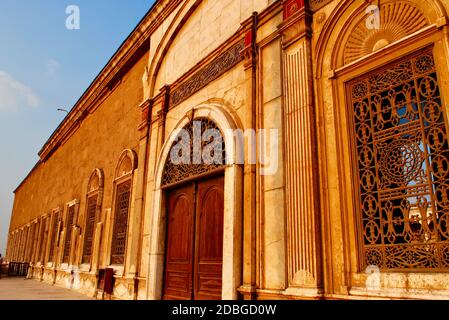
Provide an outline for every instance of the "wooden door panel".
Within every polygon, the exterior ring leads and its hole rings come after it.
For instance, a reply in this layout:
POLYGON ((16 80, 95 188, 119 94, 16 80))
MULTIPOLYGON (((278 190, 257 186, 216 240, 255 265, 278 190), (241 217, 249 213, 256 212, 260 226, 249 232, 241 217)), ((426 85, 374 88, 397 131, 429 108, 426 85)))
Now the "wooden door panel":
POLYGON ((193 252, 195 220, 194 203, 194 185, 190 185, 168 193, 167 202, 167 216, 168 220, 166 261, 164 293, 163 299, 169 300, 174 299, 191 300, 193 295, 193 265, 194 261, 193 252))
POLYGON ((220 177, 198 183, 196 217, 195 271, 194 277, 195 283, 194 294, 196 299, 218 300, 221 299, 222 287, 223 238, 224 200, 224 178, 220 177))

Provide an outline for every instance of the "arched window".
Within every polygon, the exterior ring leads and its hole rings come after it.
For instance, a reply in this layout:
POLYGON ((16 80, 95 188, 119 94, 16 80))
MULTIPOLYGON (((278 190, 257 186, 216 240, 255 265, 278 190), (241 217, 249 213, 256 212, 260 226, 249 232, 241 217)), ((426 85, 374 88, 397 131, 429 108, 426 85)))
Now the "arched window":
POLYGON ((361 231, 365 264, 392 270, 449 269, 449 152, 447 131, 439 81, 435 65, 432 46, 356 79, 347 85, 353 124, 352 132, 357 171, 355 179, 359 182, 359 188, 361 231))
POLYGON ((51 230, 50 250, 49 257, 49 262, 53 262, 55 264, 57 261, 57 250, 56 250, 58 246, 61 224, 61 210, 59 209, 55 209, 54 211, 53 209, 53 214, 51 222, 52 223, 51 230))
POLYGON ((165 166, 162 178, 162 186, 165 187, 176 184, 184 181, 220 170, 224 168, 226 161, 225 145, 223 135, 216 124, 208 118, 199 118, 190 122, 178 133, 172 146, 165 166))
POLYGON ((65 232, 63 248, 63 258, 62 262, 69 264, 71 263, 72 239, 73 230, 75 226, 77 221, 77 217, 79 206, 79 200, 74 200, 67 204, 65 223, 65 232))
POLYGON ((124 265, 125 259, 126 244, 128 229, 128 220, 131 203, 132 181, 134 171, 137 166, 137 158, 135 154, 132 150, 125 150, 120 157, 116 170, 114 183, 115 187, 114 212, 113 230, 111 252, 111 265, 124 265))
POLYGON ((47 261, 46 262, 47 255, 46 257, 47 251, 47 246, 49 241, 48 237, 49 231, 49 227, 50 215, 48 214, 42 217, 42 226, 41 243, 39 261, 43 266, 47 261))
POLYGON ((104 184, 104 177, 103 173, 101 169, 95 169, 91 175, 89 180, 87 192, 86 197, 86 210, 83 249, 82 264, 90 264, 92 257, 92 253, 95 230, 96 223, 98 222, 101 209, 102 200, 104 184))

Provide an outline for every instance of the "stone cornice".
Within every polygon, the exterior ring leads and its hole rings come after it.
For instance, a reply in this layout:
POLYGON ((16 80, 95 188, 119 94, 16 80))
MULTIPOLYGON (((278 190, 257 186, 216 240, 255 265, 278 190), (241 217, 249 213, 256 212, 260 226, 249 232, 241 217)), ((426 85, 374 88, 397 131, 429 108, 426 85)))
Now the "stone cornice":
POLYGON ((162 23, 167 17, 183 0, 158 0, 149 11, 147 14, 124 42, 93 82, 78 101, 67 116, 44 145, 39 154, 41 161, 45 161, 78 127, 88 114, 89 110, 94 108, 98 101, 114 88, 120 80, 120 72, 126 65, 149 41, 151 35, 162 23))

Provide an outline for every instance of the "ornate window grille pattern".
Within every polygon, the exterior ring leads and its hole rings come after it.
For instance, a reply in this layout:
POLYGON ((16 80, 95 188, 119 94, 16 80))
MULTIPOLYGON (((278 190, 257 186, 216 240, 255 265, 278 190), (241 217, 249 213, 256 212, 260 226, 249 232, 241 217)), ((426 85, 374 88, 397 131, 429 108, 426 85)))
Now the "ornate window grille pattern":
POLYGON ((50 251, 49 255, 51 263, 52 262, 56 262, 56 252, 55 248, 57 245, 58 234, 59 230, 60 218, 60 214, 59 212, 55 214, 54 223, 53 223, 51 239, 50 247, 50 251))
POLYGON ((113 237, 112 244, 112 250, 111 263, 117 265, 123 265, 124 263, 128 223, 128 218, 130 201, 131 187, 131 180, 117 185, 117 192, 116 205, 114 227, 113 237))
POLYGON ((67 223, 66 234, 64 244, 64 248, 63 263, 69 263, 71 247, 71 242, 72 232, 74 221, 75 209, 75 205, 73 205, 69 207, 67 217, 67 223))
POLYGON ((42 228, 40 245, 39 250, 39 262, 45 263, 44 259, 45 259, 46 248, 47 240, 47 219, 49 218, 44 218, 42 221, 43 225, 42 228))
MULTIPOLYGON (((214 122, 206 118, 200 118, 194 120, 187 125, 183 129, 189 133, 190 139, 190 157, 191 163, 187 164, 174 164, 171 160, 170 156, 171 152, 169 153, 169 157, 165 166, 162 181, 162 186, 167 186, 179 183, 184 181, 222 168, 225 166, 226 158, 225 145, 223 136, 218 127, 214 122), (201 122, 201 136, 208 130, 216 130, 220 133, 221 139, 212 139, 209 141, 201 141, 201 150, 204 150, 204 147, 213 143, 220 144, 210 149, 213 150, 221 150, 222 154, 222 163, 205 164, 202 160, 200 164, 193 163, 194 155, 194 149, 193 145, 194 141, 194 122, 201 122)), ((175 140, 175 142, 172 148, 179 143, 181 143, 179 135, 175 140)), ((212 158, 213 154, 211 154, 212 158)))
POLYGON ((84 239, 82 264, 91 264, 93 241, 96 219, 97 204, 98 196, 96 195, 88 198, 87 209, 87 219, 85 232, 84 239))
POLYGON ((382 269, 397 270, 449 270, 449 157, 448 142, 442 103, 432 51, 431 47, 383 69, 358 79, 348 84, 353 120, 353 128, 357 175, 356 179, 359 183, 361 233, 365 266, 374 265, 382 269))

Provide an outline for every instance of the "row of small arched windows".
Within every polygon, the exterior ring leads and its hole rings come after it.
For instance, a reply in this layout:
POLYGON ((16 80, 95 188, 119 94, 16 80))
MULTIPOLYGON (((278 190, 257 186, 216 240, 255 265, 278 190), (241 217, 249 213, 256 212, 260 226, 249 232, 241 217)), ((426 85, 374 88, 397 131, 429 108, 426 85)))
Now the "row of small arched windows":
MULTIPOLYGON (((91 174, 87 187, 85 213, 83 221, 77 219, 79 204, 78 200, 67 204, 66 216, 64 220, 62 209, 55 209, 51 214, 44 217, 27 227, 21 228, 11 233, 8 242, 8 253, 7 260, 15 262, 51 262, 55 264, 58 259, 63 264, 70 264, 74 262, 71 258, 73 250, 72 242, 74 238, 73 234, 77 231, 77 221, 81 226, 82 238, 82 249, 81 264, 91 264, 97 223, 101 221, 101 216, 104 187, 104 175, 103 170, 97 168, 91 174), (57 257, 59 246, 60 259, 57 257)), ((120 157, 114 174, 113 214, 112 237, 110 261, 110 265, 124 265, 125 256, 129 213, 131 205, 132 181, 134 171, 137 167, 137 156, 133 150, 124 150, 120 157)))

